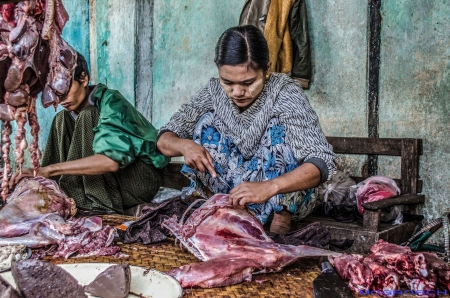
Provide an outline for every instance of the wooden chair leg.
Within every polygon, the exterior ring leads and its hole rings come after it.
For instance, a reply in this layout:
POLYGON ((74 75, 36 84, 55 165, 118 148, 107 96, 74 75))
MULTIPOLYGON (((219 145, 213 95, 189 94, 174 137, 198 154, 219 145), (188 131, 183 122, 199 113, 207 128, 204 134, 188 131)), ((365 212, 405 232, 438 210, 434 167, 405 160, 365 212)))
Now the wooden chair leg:
POLYGON ((375 210, 370 210, 366 209, 364 210, 363 221, 363 229, 375 232, 379 232, 380 217, 381 213, 381 209, 375 210))

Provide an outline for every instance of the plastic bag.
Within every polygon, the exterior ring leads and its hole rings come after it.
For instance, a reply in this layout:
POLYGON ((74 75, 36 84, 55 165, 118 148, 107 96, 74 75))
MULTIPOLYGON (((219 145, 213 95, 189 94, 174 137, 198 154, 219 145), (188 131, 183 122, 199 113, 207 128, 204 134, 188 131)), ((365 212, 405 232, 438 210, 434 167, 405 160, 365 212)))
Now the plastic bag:
POLYGON ((380 217, 380 221, 383 222, 391 222, 392 220, 392 225, 398 225, 403 223, 403 215, 404 205, 395 205, 382 209, 380 217))
POLYGON ((347 206, 356 205, 356 201, 352 201, 349 197, 350 188, 356 184, 354 180, 350 178, 347 174, 341 171, 337 171, 337 173, 328 181, 319 186, 318 187, 318 192, 319 198, 322 202, 324 209, 325 214, 329 214, 334 207, 339 206, 347 206))
POLYGON ((379 200, 388 199, 395 196, 400 195, 401 192, 394 180, 388 177, 384 176, 372 176, 357 184, 358 188, 356 193, 356 197, 358 208, 358 210, 361 215, 364 213, 364 207, 361 205, 364 203, 374 202, 379 200))
POLYGON ((159 204, 168 200, 176 197, 181 195, 182 192, 176 189, 170 188, 160 187, 159 191, 158 192, 155 196, 152 202, 155 203, 159 204))

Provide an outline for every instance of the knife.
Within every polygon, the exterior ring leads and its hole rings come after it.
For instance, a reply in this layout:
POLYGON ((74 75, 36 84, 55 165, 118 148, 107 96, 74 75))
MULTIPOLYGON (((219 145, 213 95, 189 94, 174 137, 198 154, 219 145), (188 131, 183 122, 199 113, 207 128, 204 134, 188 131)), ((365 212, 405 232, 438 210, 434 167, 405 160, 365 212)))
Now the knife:
POLYGON ((314 298, 353 298, 354 296, 352 292, 348 287, 347 283, 345 283, 333 268, 333 267, 327 259, 328 258, 321 258, 320 261, 321 272, 317 278, 313 282, 313 286, 314 298))

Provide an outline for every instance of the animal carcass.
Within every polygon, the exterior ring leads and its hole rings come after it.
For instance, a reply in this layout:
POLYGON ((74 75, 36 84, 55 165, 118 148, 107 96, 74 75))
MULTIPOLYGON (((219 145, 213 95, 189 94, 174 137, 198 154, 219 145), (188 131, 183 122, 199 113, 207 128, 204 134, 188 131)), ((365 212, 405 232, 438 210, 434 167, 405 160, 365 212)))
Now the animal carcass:
POLYGON ((184 288, 196 286, 208 288, 235 284, 245 281, 252 281, 252 274, 276 272, 281 271, 284 267, 297 261, 301 258, 315 256, 340 255, 327 250, 305 246, 280 245, 274 242, 267 236, 260 222, 246 207, 233 205, 229 201, 229 195, 216 194, 207 201, 199 208, 193 212, 185 224, 179 223, 175 217, 165 220, 161 225, 170 230, 181 243, 187 249, 203 262, 183 266, 169 271, 168 274, 177 279, 184 288))
POLYGON ((75 202, 65 194, 54 181, 40 177, 34 178, 25 178, 19 183, 6 204, 0 211, 0 246, 15 244, 23 244, 33 248, 43 247, 54 245, 53 249, 45 252, 56 257, 68 257, 74 254, 78 256, 109 255, 114 255, 119 252, 120 248, 112 245, 115 230, 109 226, 103 226, 101 218, 93 217, 71 218, 76 212, 75 202))
POLYGON ((0 212, 0 237, 5 237, 10 238, 28 234, 32 225, 38 222, 42 222, 42 220, 50 215, 54 218, 59 218, 63 221, 76 213, 76 209, 75 202, 65 194, 53 180, 46 179, 42 177, 24 178, 17 186, 9 198, 8 202, 0 212))

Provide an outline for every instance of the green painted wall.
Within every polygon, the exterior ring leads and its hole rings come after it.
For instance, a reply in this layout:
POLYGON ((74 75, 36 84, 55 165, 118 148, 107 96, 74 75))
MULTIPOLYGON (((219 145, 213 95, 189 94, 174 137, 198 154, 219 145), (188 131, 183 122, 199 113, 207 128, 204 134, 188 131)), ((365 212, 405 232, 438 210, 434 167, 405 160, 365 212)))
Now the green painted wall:
MULTIPOLYGON (((312 57, 313 74, 309 90, 304 90, 311 104, 317 113, 324 133, 328 136, 344 136, 363 137, 367 136, 366 77, 367 71, 367 31, 368 21, 367 13, 368 9, 367 2, 356 0, 318 1, 306 0, 312 57)), ((365 159, 353 156, 339 155, 339 168, 358 176, 365 159)))
MULTIPOLYGON (((441 217, 445 211, 450 211, 449 205, 450 189, 450 151, 448 147, 450 136, 450 34, 450 6, 447 0, 418 0, 414 1, 384 0, 382 7, 383 17, 382 38, 380 100, 380 137, 407 137, 423 139, 423 155, 421 159, 420 176, 424 183, 423 192, 426 196, 426 203, 423 212, 427 219, 441 217)), ((442 242, 442 238, 436 240, 442 242)))
POLYGON ((188 0, 184 1, 172 0, 154 0, 154 30, 153 93, 153 107, 152 120, 156 128, 164 125, 175 111, 193 95, 208 82, 209 78, 216 76, 217 69, 213 61, 215 44, 223 31, 228 28, 237 25, 239 21, 240 10, 244 2, 243 0, 231 0, 227 1, 213 0, 188 0))
POLYGON ((93 83, 105 83, 109 88, 119 90, 131 103, 135 103, 135 39, 135 1, 101 0, 90 0, 90 18, 91 16, 90 29, 91 38, 90 40, 92 80, 93 83))

